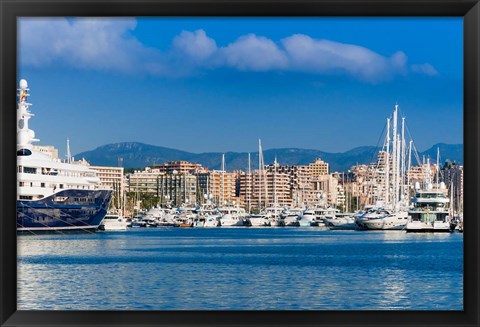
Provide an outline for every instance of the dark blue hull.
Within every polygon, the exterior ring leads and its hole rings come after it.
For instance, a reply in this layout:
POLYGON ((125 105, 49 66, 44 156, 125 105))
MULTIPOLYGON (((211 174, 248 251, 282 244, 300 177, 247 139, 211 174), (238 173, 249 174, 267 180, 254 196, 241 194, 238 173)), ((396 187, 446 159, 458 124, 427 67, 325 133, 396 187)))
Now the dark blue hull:
POLYGON ((64 190, 42 199, 33 201, 28 201, 17 200, 17 232, 21 233, 34 234, 44 232, 82 232, 95 231, 101 223, 107 212, 112 194, 112 190, 64 190))

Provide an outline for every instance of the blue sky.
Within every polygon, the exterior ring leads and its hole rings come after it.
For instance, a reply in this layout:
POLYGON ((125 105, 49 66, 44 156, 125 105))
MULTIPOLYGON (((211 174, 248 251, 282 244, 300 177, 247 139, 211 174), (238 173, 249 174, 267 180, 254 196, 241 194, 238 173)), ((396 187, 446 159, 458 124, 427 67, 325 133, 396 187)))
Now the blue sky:
POLYGON ((397 101, 418 149, 422 151, 437 143, 463 143, 463 20, 459 18, 114 18, 105 19, 23 18, 19 20, 18 59, 18 77, 29 80, 33 117, 30 126, 44 145, 55 145, 64 155, 66 139, 70 139, 72 152, 77 153, 115 142, 136 141, 194 152, 256 151, 259 137, 265 149, 287 147, 311 148, 330 152, 342 152, 358 146, 377 145, 387 118, 397 101))

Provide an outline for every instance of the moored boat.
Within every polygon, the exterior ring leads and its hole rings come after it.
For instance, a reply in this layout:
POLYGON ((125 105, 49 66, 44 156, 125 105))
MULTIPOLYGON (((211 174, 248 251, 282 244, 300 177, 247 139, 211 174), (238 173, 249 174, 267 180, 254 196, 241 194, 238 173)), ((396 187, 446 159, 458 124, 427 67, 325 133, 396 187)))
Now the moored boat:
POLYGON ((128 224, 127 220, 117 213, 113 212, 109 213, 107 213, 103 220, 101 225, 99 227, 100 230, 109 231, 118 231, 127 230, 127 226, 128 224))
POLYGON ((445 189, 444 185, 434 189, 431 184, 428 184, 425 190, 417 190, 416 194, 413 200, 414 207, 408 212, 409 216, 409 220, 406 226, 406 232, 451 232, 455 229, 455 225, 450 216, 448 208, 446 207, 450 201, 445 194, 445 189))
POLYGON ((32 143, 38 141, 33 130, 29 129, 29 120, 33 115, 29 109, 30 104, 27 100, 28 84, 24 79, 19 82, 17 116, 17 219, 17 232, 34 234, 42 232, 93 232, 97 230, 107 212, 112 195, 112 190, 101 188, 99 179, 95 171, 84 165, 72 164, 70 157, 64 162, 34 149, 32 143))

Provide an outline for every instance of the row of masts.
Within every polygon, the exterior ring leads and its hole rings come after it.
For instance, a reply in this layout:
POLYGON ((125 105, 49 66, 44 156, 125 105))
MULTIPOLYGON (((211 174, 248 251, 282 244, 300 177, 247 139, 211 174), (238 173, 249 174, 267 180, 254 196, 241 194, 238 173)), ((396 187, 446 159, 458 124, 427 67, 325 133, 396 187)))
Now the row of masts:
MULTIPOLYGON (((391 119, 387 117, 387 130, 384 147, 386 149, 385 164, 385 205, 390 206, 397 211, 402 206, 408 205, 408 199, 410 186, 410 179, 407 173, 411 169, 412 159, 412 150, 415 150, 415 154, 418 162, 420 163, 417 152, 411 139, 407 147, 405 140, 405 117, 402 117, 401 124, 401 130, 399 134, 398 129, 398 103, 394 108, 392 119, 392 126, 390 126, 391 119), (392 146, 392 150, 390 154, 390 143, 392 146), (390 129, 392 129, 392 135, 390 135, 390 129)), ((424 181, 425 185, 432 184, 429 158, 427 161, 427 168, 424 174, 424 181)), ((440 156, 439 149, 437 146, 437 154, 435 182, 439 185, 440 156)))
POLYGON ((386 152, 385 165, 385 204, 392 207, 394 209, 399 209, 400 206, 404 204, 404 200, 407 196, 409 185, 409 181, 406 177, 406 172, 410 170, 411 166, 411 154, 413 141, 409 141, 408 152, 408 163, 407 160, 407 149, 405 139, 405 117, 402 117, 401 126, 401 133, 398 132, 398 104, 395 104, 392 120, 392 135, 390 138, 390 118, 387 118, 387 131, 385 141, 386 152), (390 155, 390 142, 392 145, 392 151, 390 155))
MULTIPOLYGON (((267 206, 266 202, 268 201, 268 184, 267 180, 262 147, 261 139, 259 139, 258 144, 259 149, 258 162, 259 181, 258 204, 258 208, 261 208, 263 205, 262 201, 265 197, 265 207, 267 206)), ((224 191, 225 187, 224 183, 225 183, 223 175, 226 172, 225 167, 225 154, 222 154, 221 174, 221 189, 220 193, 221 195, 220 202, 223 202, 224 191)), ((247 175, 250 176, 246 179, 247 183, 247 188, 250 189, 252 180, 251 179, 252 174, 251 165, 251 155, 252 154, 248 153, 248 162, 247 175)), ((275 157, 274 167, 273 188, 275 207, 277 203, 276 192, 276 184, 275 178, 277 161, 275 157)), ((247 210, 250 210, 251 204, 250 192, 247 192, 246 197, 247 195, 246 203, 247 201, 247 210)))

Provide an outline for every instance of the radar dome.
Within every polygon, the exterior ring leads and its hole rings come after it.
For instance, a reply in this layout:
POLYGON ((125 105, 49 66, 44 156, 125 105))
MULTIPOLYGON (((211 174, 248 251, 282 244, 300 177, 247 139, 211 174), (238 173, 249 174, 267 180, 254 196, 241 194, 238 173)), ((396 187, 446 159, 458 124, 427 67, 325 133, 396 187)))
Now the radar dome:
POLYGON ((21 79, 19 83, 19 87, 23 90, 27 89, 28 88, 28 84, 26 80, 25 79, 21 79))
POLYGON ((446 186, 444 182, 441 182, 440 185, 440 189, 445 190, 446 188, 446 186))

